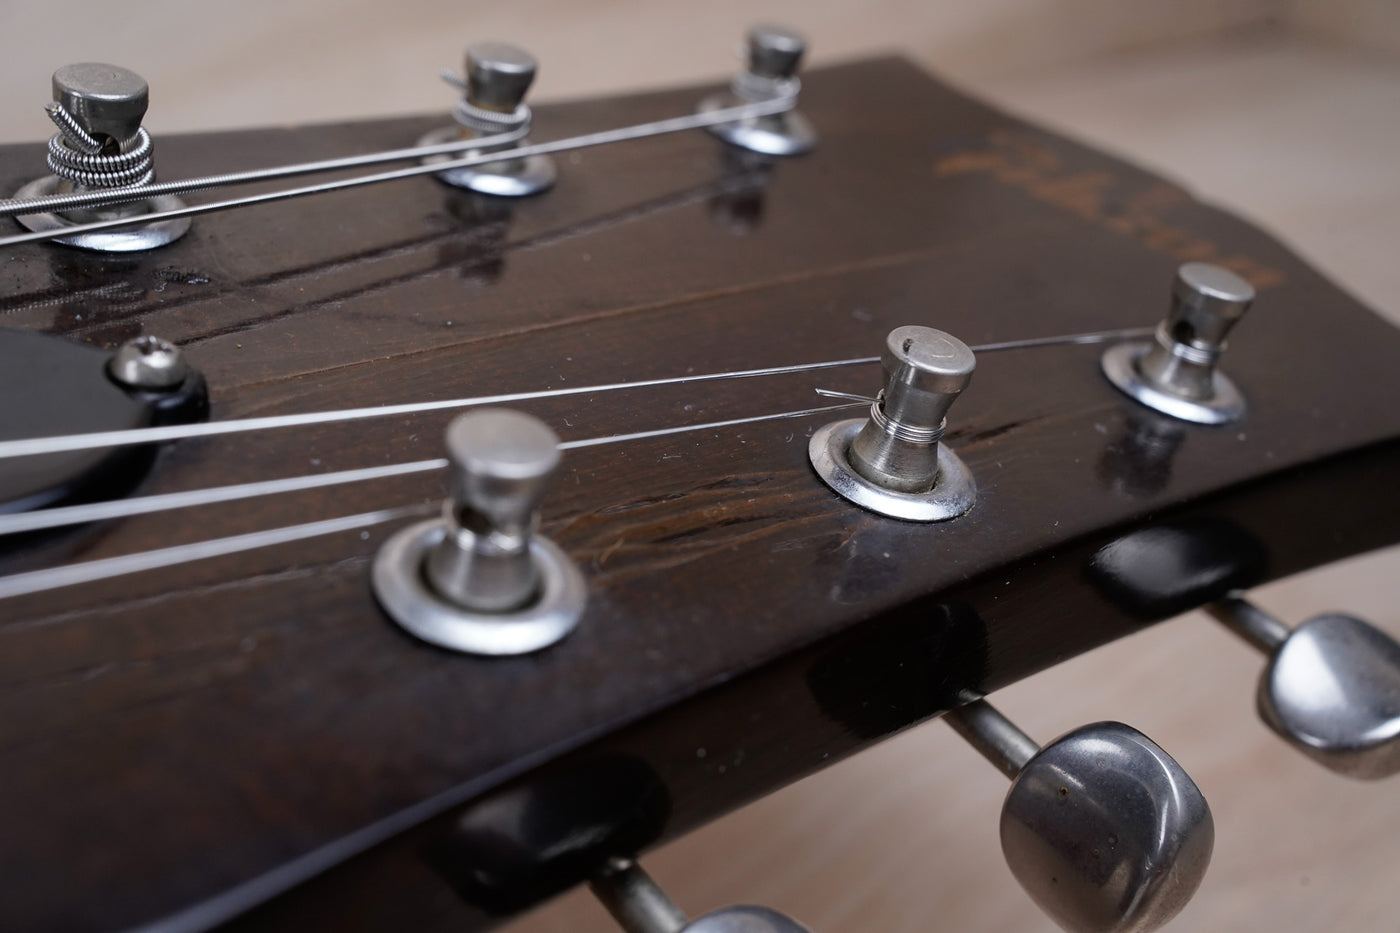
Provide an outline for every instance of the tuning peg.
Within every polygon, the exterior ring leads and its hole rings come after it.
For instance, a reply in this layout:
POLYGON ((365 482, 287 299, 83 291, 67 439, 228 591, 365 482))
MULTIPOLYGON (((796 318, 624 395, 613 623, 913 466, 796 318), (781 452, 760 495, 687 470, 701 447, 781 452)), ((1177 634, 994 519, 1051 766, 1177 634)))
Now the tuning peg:
POLYGON ((1257 701, 1262 719, 1285 740, 1329 769, 1352 778, 1377 779, 1400 773, 1400 643, 1363 620, 1340 614, 1323 614, 1310 618, 1292 630, 1275 617, 1240 596, 1234 595, 1205 607, 1209 613, 1270 658, 1258 685, 1257 701))
POLYGON ((690 921, 640 866, 630 859, 614 858, 590 883, 590 888, 626 933, 808 933, 806 928, 785 915, 764 907, 752 906, 733 906, 717 910, 690 921))
POLYGON ((975 366, 975 356, 965 343, 946 333, 924 326, 903 326, 889 332, 882 354, 887 383, 871 407, 870 418, 833 422, 816 431, 809 444, 809 458, 821 478, 838 494, 871 511, 911 521, 932 522, 954 518, 967 512, 975 502, 976 488, 970 472, 954 452, 940 442, 946 427, 946 412, 970 382, 975 366))
POLYGON ((1217 368, 1226 346, 1226 336, 1244 315, 1256 295, 1247 281, 1224 268, 1196 261, 1180 266, 1174 280, 1170 312, 1157 328, 1154 343, 1124 343, 1108 348, 1102 359, 1103 372, 1115 386, 1139 402, 1175 418, 1203 424, 1219 424, 1238 420, 1246 410, 1245 400, 1232 381, 1217 368))
MULTIPOLYGON (((497 42, 482 42, 466 48, 464 64, 465 80, 448 74, 449 80, 464 92, 454 110, 455 125, 432 132, 420 139, 419 145, 432 145, 458 138, 485 137, 529 128, 532 114, 524 99, 537 74, 538 64, 533 56, 516 46, 497 42)), ((545 154, 448 169, 434 176, 445 183, 484 194, 502 197, 523 197, 541 192, 554 185, 557 175, 554 162, 545 154)), ((481 152, 506 152, 525 141, 523 137, 506 145, 477 150, 481 152)), ((424 161, 428 163, 448 160, 449 156, 434 156, 424 161)))
POLYGON ((1033 900, 1062 928, 1077 933, 1144 933, 1164 925, 1184 907, 1204 877, 1213 846, 1214 828, 1209 806, 1191 778, 1167 753, 1140 732, 1120 723, 1104 722, 1077 728, 1042 748, 986 702, 979 700, 947 713, 947 722, 1012 781, 1001 814, 1000 836, 1008 866, 1033 900))
MULTIPOLYGON (((806 39, 799 32, 780 26, 761 24, 753 27, 747 32, 747 66, 732 80, 731 93, 708 98, 700 104, 700 112, 798 95, 801 86, 796 74, 807 47, 806 39)), ((816 146, 816 134, 805 117, 793 110, 782 113, 712 126, 710 131, 732 145, 769 156, 788 156, 806 153, 816 146)))
MULTIPOLYGON (((14 196, 18 200, 83 191, 144 185, 154 180, 153 142, 141 125, 149 103, 149 85, 139 74, 119 66, 89 62, 62 66, 52 74, 53 100, 46 109, 58 130, 48 145, 48 168, 52 174, 24 185, 14 196)), ((191 222, 187 216, 56 238, 58 242, 102 252, 129 252, 153 248, 173 242, 187 232, 191 222)), ((16 217, 19 223, 34 232, 53 231, 92 221, 112 220, 183 207, 183 201, 169 195, 99 208, 23 214, 16 217)))
POLYGON ((512 410, 484 408, 456 417, 446 431, 452 494, 444 505, 443 518, 404 528, 383 545, 373 565, 373 586, 383 608, 404 628, 421 639, 459 652, 493 655, 519 654, 539 650, 561 639, 575 627, 583 611, 587 591, 579 571, 558 546, 535 534, 539 504, 560 461, 557 436, 540 420, 512 410))

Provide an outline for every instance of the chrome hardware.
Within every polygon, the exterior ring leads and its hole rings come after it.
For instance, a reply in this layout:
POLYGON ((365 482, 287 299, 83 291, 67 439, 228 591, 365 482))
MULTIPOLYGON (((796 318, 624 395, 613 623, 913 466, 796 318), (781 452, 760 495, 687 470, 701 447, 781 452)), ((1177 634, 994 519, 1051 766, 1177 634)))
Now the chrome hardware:
POLYGON ((1246 411, 1246 402, 1234 383, 1216 367, 1226 347, 1226 335, 1248 310, 1256 294, 1249 283, 1228 270, 1204 263, 1195 262, 1182 265, 1175 276, 1170 314, 1157 328, 1154 343, 1131 343, 1112 346, 1102 357, 1103 372, 1115 386, 1141 403, 1176 418, 1202 424, 1220 424, 1238 420, 1246 411))
POLYGON ((587 597, 583 577, 564 552, 550 541, 535 535, 539 504, 560 461, 557 436, 538 419, 511 410, 484 408, 459 416, 448 427, 447 438, 452 491, 441 518, 402 529, 381 547, 373 566, 373 587, 382 606, 400 625, 419 638, 445 648, 473 654, 510 655, 537 651, 561 639, 576 627, 587 597))
POLYGON ((812 435, 808 455, 819 476, 838 494, 864 508, 892 517, 921 522, 945 521, 964 514, 975 505, 976 486, 969 470, 946 445, 941 444, 948 409, 970 382, 975 365, 975 355, 962 341, 934 328, 913 325, 897 328, 888 335, 882 357, 888 383, 871 407, 869 419, 852 419, 825 425, 812 435))
POLYGON ((1400 643, 1368 623, 1344 614, 1324 614, 1312 617, 1294 629, 1238 595, 1206 606, 1209 613, 1270 658, 1259 682, 1257 700, 1261 718, 1285 740, 1330 770, 1353 778, 1378 779, 1400 773, 1400 643))
MULTIPOLYGON (((16 200, 149 184, 154 178, 153 143, 141 124, 148 105, 149 91, 144 78, 122 67, 98 63, 82 63, 61 67, 52 75, 53 101, 46 109, 59 131, 49 140, 47 162, 52 174, 23 186, 14 196, 16 200)), ((56 240, 66 244, 104 252, 138 251, 168 244, 183 235, 191 224, 187 217, 157 220, 123 229, 76 233, 56 240)), ((179 198, 164 196, 94 209, 22 214, 16 218, 26 229, 37 232, 53 231, 89 222, 128 218, 184 207, 179 198)))
POLYGON ((151 336, 141 336, 128 341, 119 348, 108 364, 108 372, 112 379, 127 388, 158 391, 172 389, 182 384, 189 373, 189 367, 179 349, 170 342, 151 336))
MULTIPOLYGON (((701 113, 741 104, 798 96, 801 84, 796 74, 806 49, 806 38, 793 30, 771 25, 756 25, 749 30, 747 38, 747 67, 734 78, 730 92, 705 99, 699 107, 701 113)), ((709 131, 732 145, 767 155, 786 156, 802 154, 814 148, 817 135, 805 117, 795 111, 715 125, 709 131)))
POLYGON ((1184 907, 1203 879, 1213 849, 1214 829, 1210 808, 1192 779, 1167 753, 1140 732, 1120 723, 1102 722, 1075 729, 1042 748, 989 704, 980 700, 949 712, 945 718, 973 747, 1012 780, 1001 814, 1000 836, 1007 865, 1034 901, 1063 929, 1088 933, 1142 933, 1162 927, 1184 907))
MULTIPOLYGON (((468 46, 465 56, 465 80, 446 72, 443 77, 463 92, 453 111, 457 126, 445 127, 420 138, 419 145, 434 145, 460 138, 481 137, 528 130, 532 113, 523 100, 537 73, 537 62, 529 53, 509 44, 486 42, 468 46)), ((539 154, 448 169, 435 176, 445 183, 484 194, 505 197, 522 197, 542 192, 555 184, 556 172, 553 160, 546 155, 539 154)), ((516 145, 525 145, 524 133, 517 142, 484 152, 508 151, 516 145)), ((424 160, 425 164, 448 161, 450 156, 434 156, 424 160)))
POLYGON ((626 933, 809 933, 805 927, 784 915, 765 907, 749 906, 733 906, 714 911, 692 921, 677 907, 646 872, 631 859, 614 858, 590 883, 590 888, 626 933))

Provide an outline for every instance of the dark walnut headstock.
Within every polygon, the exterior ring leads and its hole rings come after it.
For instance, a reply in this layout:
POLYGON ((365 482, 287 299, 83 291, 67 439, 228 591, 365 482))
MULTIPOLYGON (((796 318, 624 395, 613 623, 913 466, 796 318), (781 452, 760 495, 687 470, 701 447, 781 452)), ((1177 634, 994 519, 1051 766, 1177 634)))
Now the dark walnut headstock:
MULTIPOLYGON (((832 494, 807 463, 807 438, 829 415, 570 451, 543 508, 543 528, 582 568, 590 596, 579 629, 550 650, 509 660, 462 657, 417 642, 388 621, 370 592, 370 561, 399 525, 434 514, 447 489, 441 471, 111 521, 12 541, 0 559, 9 574, 384 509, 409 510, 393 523, 0 601, 0 735, 7 753, 0 774, 0 924, 9 929, 114 930, 161 922, 159 929, 487 929, 505 913, 582 879, 611 845, 637 850, 680 833, 927 717, 1230 590, 1394 542, 1400 535, 1400 410, 1394 404, 1400 336, 1265 235, 1150 175, 960 97, 898 59, 821 70, 806 76, 801 105, 821 139, 813 154, 773 163, 740 156, 703 132, 643 140, 562 157, 553 191, 506 204, 423 179, 197 218, 186 237, 160 250, 113 258, 38 243, 6 249, 0 275, 4 325, 110 348, 143 333, 177 342, 206 378, 214 421, 874 356, 892 327, 926 323, 975 344, 1156 324, 1179 264, 1202 259, 1235 270, 1259 290, 1255 309, 1234 334, 1226 366, 1251 403, 1245 421, 1215 428, 1160 417, 1115 390, 1099 371, 1100 346, 1057 346, 983 354, 945 437, 977 478, 978 504, 959 520, 927 526, 878 517, 832 494), (1122 536, 1156 526, 1191 530, 1182 574, 1143 587, 1102 557, 1122 536), (531 831, 552 839, 549 821, 592 828, 591 843, 548 859, 530 848, 531 831), (503 836, 493 811, 544 821, 503 836)), ((177 442, 160 449, 142 495, 440 457, 447 411, 177 442)), ((881 384, 878 365, 816 373, 539 400, 523 405, 567 440, 816 407, 815 387, 871 395, 881 384)), ((163 179, 405 146, 442 122, 429 118, 161 138, 163 179)), ((704 93, 692 89, 539 108, 533 136, 547 139, 689 112, 704 93)), ((14 190, 41 170, 40 145, 0 150, 0 188, 14 190)))

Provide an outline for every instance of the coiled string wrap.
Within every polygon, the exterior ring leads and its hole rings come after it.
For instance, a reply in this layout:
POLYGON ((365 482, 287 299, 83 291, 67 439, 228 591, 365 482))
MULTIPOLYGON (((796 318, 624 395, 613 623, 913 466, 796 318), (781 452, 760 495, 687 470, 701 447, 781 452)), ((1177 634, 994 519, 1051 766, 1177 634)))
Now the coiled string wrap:
POLYGON ((475 106, 465 97, 467 82, 452 71, 445 69, 440 73, 444 81, 463 92, 463 96, 458 99, 452 113, 456 123, 480 136, 491 136, 509 133, 528 128, 532 119, 532 113, 528 105, 522 102, 510 113, 503 113, 475 106))
POLYGON ((85 131, 73 116, 58 103, 50 103, 44 109, 60 131, 49 139, 47 162, 51 172, 81 188, 112 188, 146 184, 154 180, 153 143, 145 128, 139 128, 136 134, 118 144, 118 153, 103 154, 104 144, 85 131))
POLYGON ((760 75, 747 70, 742 70, 731 81, 731 90, 740 100, 750 103, 756 103, 787 98, 795 98, 800 94, 801 80, 795 77, 784 78, 760 75))

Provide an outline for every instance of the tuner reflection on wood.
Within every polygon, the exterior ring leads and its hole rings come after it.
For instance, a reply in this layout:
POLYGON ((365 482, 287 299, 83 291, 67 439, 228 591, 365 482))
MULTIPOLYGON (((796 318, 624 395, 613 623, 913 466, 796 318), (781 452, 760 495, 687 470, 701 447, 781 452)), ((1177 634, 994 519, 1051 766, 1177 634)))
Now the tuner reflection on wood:
POLYGON ((940 442, 946 430, 946 412, 970 382, 976 359, 966 344, 951 335, 929 327, 912 325, 897 328, 888 335, 881 357, 888 381, 872 405, 869 419, 852 419, 825 425, 812 435, 808 455, 819 476, 839 495, 868 510, 909 521, 934 522, 956 518, 974 507, 977 488, 969 470, 956 454, 940 442))
POLYGON ((577 625, 586 601, 586 587, 580 572, 556 544, 535 534, 539 504, 560 461, 557 436, 540 420, 511 410, 484 408, 456 417, 446 432, 453 491, 441 519, 417 524, 397 533, 383 545, 374 562, 371 582, 381 605, 394 620, 418 638, 455 651, 486 655, 516 655, 540 650, 562 639, 577 625))

